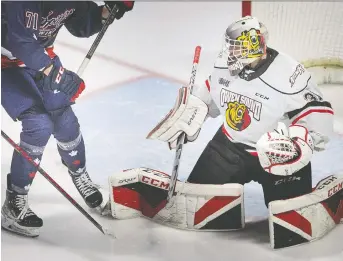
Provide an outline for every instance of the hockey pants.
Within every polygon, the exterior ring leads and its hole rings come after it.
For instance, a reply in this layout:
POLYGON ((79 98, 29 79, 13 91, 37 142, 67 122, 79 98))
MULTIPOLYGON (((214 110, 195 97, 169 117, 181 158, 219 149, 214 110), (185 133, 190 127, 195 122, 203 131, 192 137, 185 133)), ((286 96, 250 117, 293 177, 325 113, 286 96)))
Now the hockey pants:
POLYGON ((212 139, 208 144, 199 158, 188 179, 189 183, 210 184, 217 184, 234 183, 245 184, 251 181, 255 181, 261 184, 263 188, 265 202, 266 206, 271 201, 296 197, 308 193, 312 192, 312 182, 311 163, 292 175, 287 177, 278 176, 270 174, 264 171, 259 162, 258 157, 252 155, 238 145, 231 142, 225 135, 220 128, 212 139))

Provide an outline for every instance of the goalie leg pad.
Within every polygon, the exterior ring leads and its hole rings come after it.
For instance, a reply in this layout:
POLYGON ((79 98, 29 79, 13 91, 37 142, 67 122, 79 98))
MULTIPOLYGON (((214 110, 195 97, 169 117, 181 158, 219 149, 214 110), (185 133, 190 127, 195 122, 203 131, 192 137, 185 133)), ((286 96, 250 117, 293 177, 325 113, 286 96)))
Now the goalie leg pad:
POLYGON ((338 224, 343 222, 343 175, 338 176, 331 175, 318 183, 313 192, 302 196, 286 200, 280 200, 269 202, 269 226, 271 247, 277 249, 297 245, 313 241, 321 238, 334 228, 338 224))
POLYGON ((112 192, 111 199, 111 210, 113 218, 122 219, 132 218, 142 216, 146 217, 158 223, 182 229, 195 230, 232 230, 244 228, 243 186, 239 184, 211 185, 207 185, 184 183, 177 180, 176 190, 177 194, 174 203, 171 208, 166 208, 166 201, 170 177, 166 174, 159 171, 146 168, 139 168, 121 172, 109 178, 110 188, 112 192))

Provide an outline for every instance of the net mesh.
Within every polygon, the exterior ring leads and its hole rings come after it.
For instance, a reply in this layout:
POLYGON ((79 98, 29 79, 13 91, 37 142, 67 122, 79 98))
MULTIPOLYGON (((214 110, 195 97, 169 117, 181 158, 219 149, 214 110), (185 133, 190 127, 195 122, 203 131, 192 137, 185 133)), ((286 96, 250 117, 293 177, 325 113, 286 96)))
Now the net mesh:
POLYGON ((339 66, 343 66, 343 2, 335 2, 253 2, 252 7, 252 15, 256 17, 265 24, 269 32, 269 46, 275 47, 284 52, 289 53, 297 59, 307 64, 316 61, 320 61, 339 66))
MULTIPOLYGON (((290 55, 304 64, 306 68, 317 67, 327 67, 343 69, 343 2, 339 1, 333 2, 320 2, 314 1, 298 2, 294 1, 288 2, 268 2, 252 1, 251 10, 251 15, 257 17, 260 21, 264 23, 268 30, 269 36, 268 46, 290 55)), ((342 82, 341 77, 337 82, 342 82)))

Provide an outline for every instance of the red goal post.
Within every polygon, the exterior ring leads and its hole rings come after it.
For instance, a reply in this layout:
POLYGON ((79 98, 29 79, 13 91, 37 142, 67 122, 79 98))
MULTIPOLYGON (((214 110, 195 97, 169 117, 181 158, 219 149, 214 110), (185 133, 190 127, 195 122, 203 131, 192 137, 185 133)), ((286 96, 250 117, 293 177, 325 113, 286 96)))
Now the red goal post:
POLYGON ((319 84, 326 83, 339 84, 343 84, 343 2, 339 1, 329 2, 321 2, 317 1, 305 2, 298 2, 294 1, 284 2, 275 1, 271 2, 253 1, 242 1, 242 16, 250 15, 258 18, 266 27, 268 31, 268 45, 273 48, 290 55, 301 62, 307 68, 311 71, 319 84))

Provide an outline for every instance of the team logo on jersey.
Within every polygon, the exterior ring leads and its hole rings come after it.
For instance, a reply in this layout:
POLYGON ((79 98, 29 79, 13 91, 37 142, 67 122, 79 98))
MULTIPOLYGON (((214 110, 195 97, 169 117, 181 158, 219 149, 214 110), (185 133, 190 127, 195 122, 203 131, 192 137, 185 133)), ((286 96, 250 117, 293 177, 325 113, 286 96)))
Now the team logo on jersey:
POLYGON ((54 12, 50 11, 48 15, 46 17, 42 17, 42 19, 39 32, 39 36, 42 37, 49 37, 53 35, 64 23, 67 18, 74 13, 75 9, 70 9, 68 10, 67 10, 63 13, 54 16, 54 12))
POLYGON ((296 67, 296 68, 293 74, 290 76, 289 81, 291 85, 292 88, 293 86, 294 85, 297 78, 297 77, 305 72, 305 67, 304 69, 303 65, 299 64, 296 67))
POLYGON ((251 123, 251 117, 258 121, 260 120, 260 116, 262 107, 262 103, 243 95, 239 94, 223 89, 222 88, 220 95, 220 104, 222 107, 227 106, 225 116, 227 125, 231 128, 237 131, 241 131, 247 128, 251 123))

